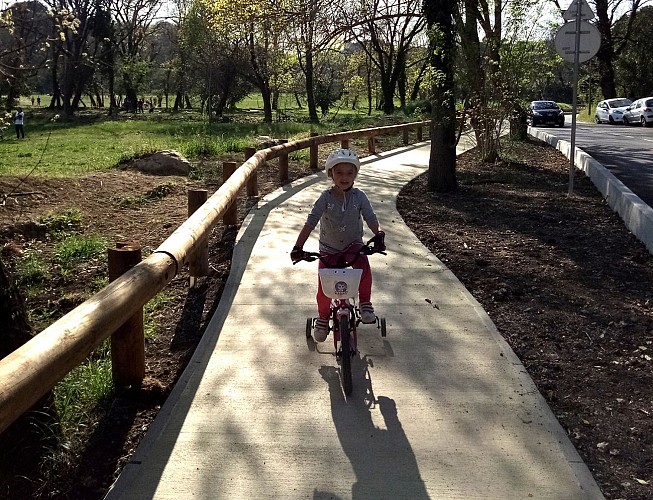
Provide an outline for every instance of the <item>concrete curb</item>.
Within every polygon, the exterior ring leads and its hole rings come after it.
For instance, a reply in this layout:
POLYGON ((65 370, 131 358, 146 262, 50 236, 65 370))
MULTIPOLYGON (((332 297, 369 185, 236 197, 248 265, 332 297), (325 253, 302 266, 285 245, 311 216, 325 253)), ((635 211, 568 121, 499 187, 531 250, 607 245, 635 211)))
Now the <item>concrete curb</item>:
MULTIPOLYGON (((585 173, 592 181, 609 205, 624 221, 626 226, 636 238, 643 242, 649 252, 653 255, 653 209, 627 187, 606 168, 582 149, 575 147, 574 163, 577 168, 585 173)), ((568 141, 562 140, 551 134, 528 127, 529 134, 536 138, 546 142, 560 151, 570 160, 571 154, 571 145, 568 141)))

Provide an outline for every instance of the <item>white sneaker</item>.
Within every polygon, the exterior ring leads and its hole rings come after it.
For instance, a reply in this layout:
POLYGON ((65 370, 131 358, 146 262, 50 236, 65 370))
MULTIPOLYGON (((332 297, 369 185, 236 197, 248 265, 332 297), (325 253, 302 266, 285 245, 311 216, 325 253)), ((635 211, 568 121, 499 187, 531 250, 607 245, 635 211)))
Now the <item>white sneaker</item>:
POLYGON ((369 324, 376 322, 376 316, 372 304, 369 302, 364 302, 360 304, 360 314, 362 323, 369 324))
POLYGON ((324 342, 328 336, 329 330, 329 319, 317 318, 315 324, 313 334, 314 340, 317 342, 324 342))

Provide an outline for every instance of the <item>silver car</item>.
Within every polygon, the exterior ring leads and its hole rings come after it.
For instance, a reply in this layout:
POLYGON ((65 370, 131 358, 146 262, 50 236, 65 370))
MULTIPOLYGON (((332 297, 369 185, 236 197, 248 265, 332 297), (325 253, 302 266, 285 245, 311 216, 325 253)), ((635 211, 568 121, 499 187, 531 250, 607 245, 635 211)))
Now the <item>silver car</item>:
POLYGON ((649 126, 653 121, 653 97, 646 97, 637 100, 630 105, 624 110, 623 119, 623 124, 634 124, 638 123, 644 126, 649 126))
POLYGON ((604 123, 608 123, 612 124, 617 123, 621 123, 624 110, 633 102, 629 99, 625 98, 614 98, 612 99, 607 99, 599 102, 595 112, 595 121, 597 124, 604 123))

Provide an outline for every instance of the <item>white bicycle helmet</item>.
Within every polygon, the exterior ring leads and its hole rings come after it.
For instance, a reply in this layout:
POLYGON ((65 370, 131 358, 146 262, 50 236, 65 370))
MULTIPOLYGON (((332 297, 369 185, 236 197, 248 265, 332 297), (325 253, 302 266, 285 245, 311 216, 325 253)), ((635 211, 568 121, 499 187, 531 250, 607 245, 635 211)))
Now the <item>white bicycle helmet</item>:
POLYGON ((358 174, 360 167, 360 161, 358 155, 354 151, 347 149, 339 148, 330 153, 326 161, 325 168, 328 177, 331 177, 331 169, 336 165, 342 163, 348 163, 354 165, 358 174))

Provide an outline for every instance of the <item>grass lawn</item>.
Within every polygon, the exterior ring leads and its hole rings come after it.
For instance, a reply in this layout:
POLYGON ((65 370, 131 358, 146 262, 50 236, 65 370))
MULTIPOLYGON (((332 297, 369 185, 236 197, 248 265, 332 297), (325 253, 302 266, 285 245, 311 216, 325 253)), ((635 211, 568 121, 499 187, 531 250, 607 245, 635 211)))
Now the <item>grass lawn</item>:
MULTIPOLYGON (((34 169, 33 176, 69 177, 96 171, 107 171, 122 161, 156 150, 175 149, 191 159, 200 155, 217 155, 242 151, 245 147, 256 146, 256 136, 268 135, 278 138, 296 139, 307 137, 311 131, 323 133, 396 123, 410 120, 400 113, 389 121, 381 117, 336 110, 318 125, 308 123, 301 115, 298 120, 267 124, 262 123, 262 113, 254 111, 236 113, 228 123, 208 123, 206 117, 195 111, 170 113, 163 110, 137 115, 120 112, 116 118, 110 119, 101 110, 81 110, 73 120, 65 120, 47 108, 32 107, 28 99, 24 98, 27 102, 25 106, 25 139, 16 140, 12 127, 6 130, 0 144, 0 175, 25 175, 34 169)), ((255 98, 250 98, 246 104, 255 104, 255 98)))

